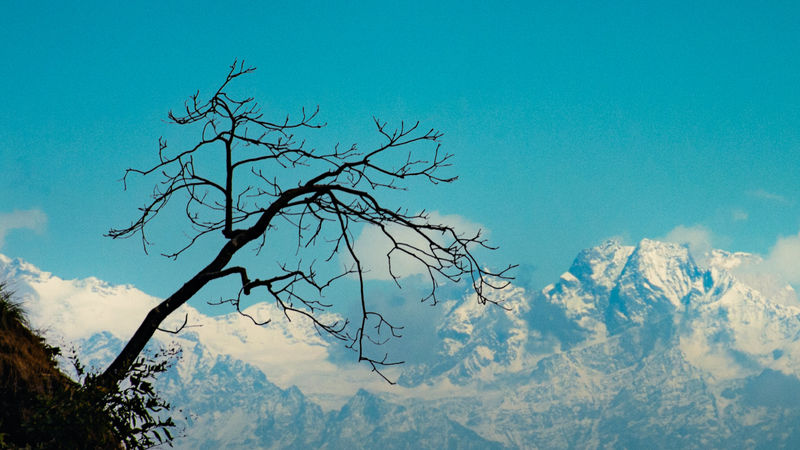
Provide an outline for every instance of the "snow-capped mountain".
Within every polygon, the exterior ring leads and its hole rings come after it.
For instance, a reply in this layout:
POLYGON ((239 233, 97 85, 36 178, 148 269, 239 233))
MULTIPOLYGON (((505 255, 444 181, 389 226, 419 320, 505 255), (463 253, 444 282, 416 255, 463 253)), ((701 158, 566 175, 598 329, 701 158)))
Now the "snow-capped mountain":
POLYGON ((467 303, 455 307, 449 318, 466 317, 444 325, 440 330, 442 363, 432 367, 416 368, 412 382, 434 383, 438 376, 463 387, 478 383, 483 394, 466 410, 481 410, 486 414, 453 416, 486 437, 517 447, 718 447, 783 446, 799 442, 800 408, 790 402, 800 393, 796 360, 800 353, 800 304, 789 285, 771 286, 770 291, 784 293, 777 303, 734 276, 754 256, 715 251, 706 258, 710 267, 699 267, 686 247, 643 239, 636 247, 610 242, 582 252, 558 281, 532 296, 510 290, 511 311, 499 313, 488 309, 482 316, 462 313, 472 307, 467 303), (517 310, 527 329, 515 329, 511 319, 499 317, 517 310), (449 360, 454 348, 470 350, 449 360), (524 345, 515 345, 517 335, 527 335, 524 345), (497 331, 500 322, 510 326, 501 336, 497 331), (495 378, 481 376, 491 370, 495 378), (457 345, 448 341, 458 335, 457 345))
MULTIPOLYGON (((559 280, 536 293, 516 286, 496 294, 505 308, 479 306, 471 297, 443 302, 436 342, 429 342, 432 358, 406 362, 397 387, 388 387, 362 367, 351 367, 331 357, 329 344, 300 323, 274 321, 270 328, 255 327, 235 315, 210 317, 186 308, 175 321, 179 322, 188 311, 191 324, 203 324, 176 335, 160 335, 161 342, 178 342, 184 356, 161 382, 162 390, 186 419, 186 436, 175 443, 180 448, 278 448, 443 448, 538 448, 591 447, 723 448, 788 447, 800 445, 800 302, 790 285, 751 270, 759 256, 713 250, 697 262, 686 246, 643 239, 634 247, 611 241, 581 252, 559 280)), ((86 358, 99 364, 110 359, 154 299, 129 286, 109 286, 96 279, 65 281, 23 262, 0 256, 0 278, 8 278, 31 311, 33 324, 62 339, 78 341, 86 358), (86 320, 99 317, 116 328, 112 329, 86 320)), ((251 312, 262 316, 270 310, 259 304, 251 312)))

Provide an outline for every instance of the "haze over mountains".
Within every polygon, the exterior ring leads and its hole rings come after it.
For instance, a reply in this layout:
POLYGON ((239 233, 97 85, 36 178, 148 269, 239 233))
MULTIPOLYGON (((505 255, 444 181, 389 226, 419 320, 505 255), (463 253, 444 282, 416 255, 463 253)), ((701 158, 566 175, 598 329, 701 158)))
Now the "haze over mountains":
MULTIPOLYGON (((159 334, 158 341, 179 343, 184 356, 160 383, 165 396, 182 412, 186 436, 175 442, 181 448, 379 448, 481 448, 635 447, 678 448, 800 446, 800 303, 790 285, 751 270, 758 256, 712 250, 695 261, 686 246, 643 239, 634 247, 611 242, 581 252, 560 279, 536 293, 516 286, 499 294, 506 309, 481 307, 472 298, 452 299, 439 306, 442 319, 426 354, 407 362, 397 374, 399 387, 390 387, 368 371, 337 356, 335 347, 302 323, 275 320, 267 327, 257 327, 237 315, 208 317, 186 306, 175 320, 178 324, 188 312, 190 328, 177 335, 159 334)), ((155 299, 129 286, 110 286, 97 279, 63 280, 26 263, 0 256, 0 279, 8 279, 30 312, 31 322, 58 343, 77 342, 84 362, 107 364, 155 299)), ((266 315, 271 306, 257 304, 249 312, 266 315)))

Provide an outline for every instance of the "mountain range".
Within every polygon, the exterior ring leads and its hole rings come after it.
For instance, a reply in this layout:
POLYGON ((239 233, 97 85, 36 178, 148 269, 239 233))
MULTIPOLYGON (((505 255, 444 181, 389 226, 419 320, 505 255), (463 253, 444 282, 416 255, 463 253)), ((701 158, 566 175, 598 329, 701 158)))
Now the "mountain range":
MULTIPOLYGON (((176 335, 160 333, 154 345, 179 345, 183 356, 158 383, 184 430, 175 445, 180 448, 637 448, 755 448, 800 447, 800 302, 791 286, 757 270, 758 255, 712 250, 695 258, 687 246, 644 239, 632 247, 612 240, 581 252, 556 282, 539 291, 513 286, 496 294, 503 308, 485 308, 468 295, 446 301, 437 307, 438 321, 418 358, 409 361, 395 374, 399 385, 392 387, 338 355, 333 345, 301 322, 274 321, 267 327, 258 327, 237 315, 207 316, 186 305, 173 319, 178 325, 188 313, 190 327, 176 335)), ((112 286, 97 279, 63 280, 22 261, 0 256, 0 279, 8 279, 30 313, 32 323, 59 345, 75 345, 82 360, 98 367, 108 363, 144 314, 157 300, 130 286, 112 286)), ((256 317, 269 314, 271 306, 259 303, 247 311, 256 317)))

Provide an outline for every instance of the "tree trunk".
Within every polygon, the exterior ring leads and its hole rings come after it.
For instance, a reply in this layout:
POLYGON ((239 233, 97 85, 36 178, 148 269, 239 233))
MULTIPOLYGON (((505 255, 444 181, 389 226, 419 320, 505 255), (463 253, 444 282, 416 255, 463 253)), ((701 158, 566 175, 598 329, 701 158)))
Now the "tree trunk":
POLYGON ((213 261, 169 297, 151 310, 121 352, 106 370, 96 379, 95 383, 100 386, 112 386, 120 382, 160 325, 167 317, 190 299, 203 287, 212 280, 219 277, 219 273, 225 268, 237 251, 266 232, 272 219, 291 201, 300 196, 319 190, 317 186, 310 185, 296 188, 285 191, 263 212, 256 223, 249 228, 234 232, 213 261))
POLYGON ((232 240, 227 242, 218 255, 213 261, 169 297, 151 310, 120 353, 107 369, 96 379, 96 383, 101 386, 111 386, 120 382, 124 377, 127 371, 152 337, 162 322, 172 313, 191 298, 203 287, 214 278, 214 274, 222 270, 229 262, 239 246, 232 240))

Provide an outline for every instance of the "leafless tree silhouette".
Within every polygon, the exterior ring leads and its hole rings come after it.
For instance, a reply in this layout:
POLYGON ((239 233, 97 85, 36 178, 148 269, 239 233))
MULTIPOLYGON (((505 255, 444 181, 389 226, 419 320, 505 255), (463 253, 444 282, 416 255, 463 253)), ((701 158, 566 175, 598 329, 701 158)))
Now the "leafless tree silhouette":
POLYGON ((323 151, 308 148, 294 133, 325 126, 317 121, 318 110, 303 112, 297 120, 268 121, 256 100, 229 95, 230 83, 256 69, 234 61, 222 85, 205 101, 198 92, 189 98, 182 113, 168 113, 170 123, 192 127, 201 134, 196 145, 170 153, 165 139, 159 139, 159 161, 147 170, 127 169, 124 180, 133 175, 161 177, 150 198, 130 226, 108 231, 111 238, 141 237, 144 248, 148 250, 147 225, 175 199, 180 204, 193 230, 185 245, 166 257, 177 258, 207 235, 218 233, 225 237, 216 257, 165 300, 151 310, 116 359, 96 380, 102 384, 117 383, 165 319, 211 281, 232 276, 242 283, 237 296, 220 302, 232 304, 242 314, 241 298, 262 289, 286 317, 301 316, 309 319, 318 330, 342 341, 357 352, 358 358, 386 379, 380 369, 401 362, 374 355, 364 345, 369 342, 379 344, 399 335, 399 329, 369 304, 364 287, 365 268, 354 246, 353 232, 364 226, 377 227, 392 244, 386 256, 392 278, 399 285, 399 276, 391 265, 401 254, 422 264, 430 281, 430 291, 424 299, 436 303, 439 282, 469 280, 480 303, 493 302, 488 292, 508 285, 511 266, 496 272, 482 267, 473 252, 476 247, 490 248, 480 234, 464 235, 448 224, 433 223, 427 213, 415 213, 403 208, 389 209, 375 196, 382 191, 407 189, 410 180, 418 179, 433 185, 452 182, 457 178, 441 175, 453 156, 440 151, 440 131, 419 129, 418 123, 392 129, 378 119, 373 119, 381 142, 365 152, 355 145, 323 151), (322 273, 315 268, 316 262, 298 258, 293 266, 282 265, 273 273, 253 275, 254 267, 230 265, 233 256, 247 245, 257 251, 267 246, 278 221, 291 226, 298 250, 312 249, 326 268, 322 273), (359 318, 351 321, 329 313, 333 305, 323 302, 322 292, 344 276, 358 279, 359 318), (348 255, 353 264, 346 268, 333 259, 337 255, 348 255), (219 163, 215 167, 198 161, 215 154, 219 163))

